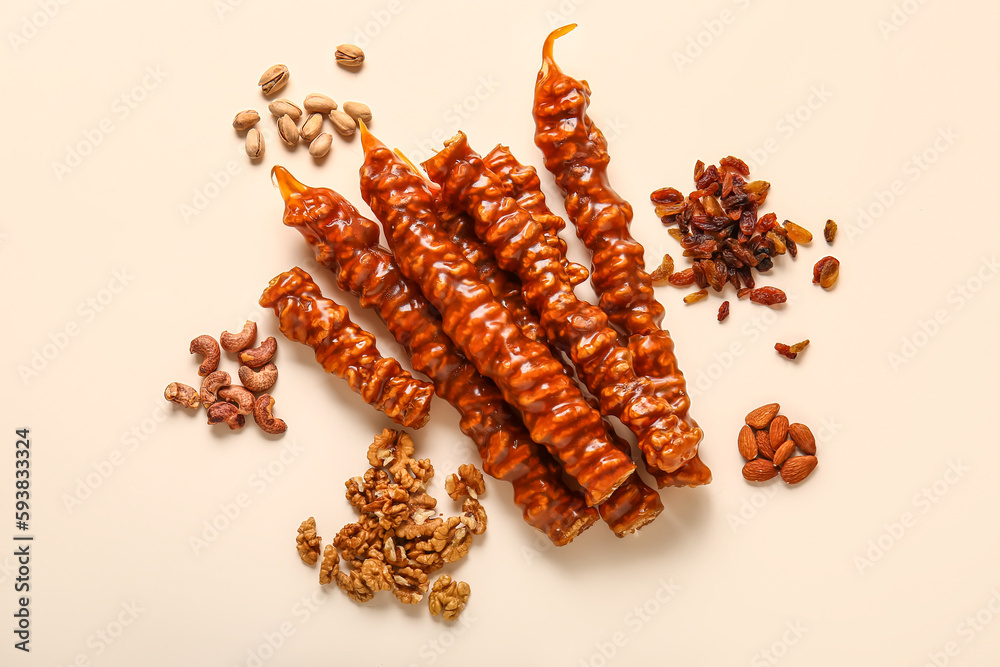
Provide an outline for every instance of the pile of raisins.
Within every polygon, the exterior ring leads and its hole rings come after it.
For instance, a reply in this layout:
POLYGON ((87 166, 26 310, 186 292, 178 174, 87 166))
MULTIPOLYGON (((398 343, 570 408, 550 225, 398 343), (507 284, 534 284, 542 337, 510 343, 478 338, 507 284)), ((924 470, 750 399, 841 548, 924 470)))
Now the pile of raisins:
MULTIPOLYGON (((700 160, 695 165, 694 178, 697 189, 686 197, 675 188, 662 188, 652 193, 651 198, 664 225, 670 227, 669 233, 680 242, 685 257, 691 258, 693 266, 665 277, 667 282, 676 286, 697 285, 701 290, 710 287, 719 293, 728 283, 733 285, 740 298, 753 294, 755 286, 754 271, 765 273, 772 269, 775 256, 787 253, 794 258, 798 251, 798 243, 809 243, 813 238, 809 231, 790 221, 778 224, 775 213, 769 213, 758 218, 758 211, 766 198, 771 184, 761 180, 747 182, 749 168, 742 160, 729 156, 708 167, 700 160)), ((759 303, 780 303, 784 298, 770 299, 777 296, 778 288, 757 288, 769 292, 767 299, 752 299, 759 303)))

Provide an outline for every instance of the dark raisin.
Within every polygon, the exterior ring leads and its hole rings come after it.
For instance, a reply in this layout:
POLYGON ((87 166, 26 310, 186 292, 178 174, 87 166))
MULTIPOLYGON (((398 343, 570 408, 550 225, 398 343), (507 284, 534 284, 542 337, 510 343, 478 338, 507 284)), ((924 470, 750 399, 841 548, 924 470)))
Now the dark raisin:
POLYGON ((706 168, 700 176, 695 179, 696 187, 699 189, 704 189, 713 183, 717 183, 719 179, 719 174, 718 169, 715 165, 711 165, 706 168))
POLYGON ((835 239, 837 231, 837 224, 833 219, 828 219, 825 225, 824 230, 824 237, 827 243, 832 245, 835 239))
POLYGON ((723 321, 729 316, 730 302, 727 300, 722 303, 719 310, 717 318, 719 322, 723 321))
POLYGON ((694 282, 699 288, 703 288, 707 287, 707 282, 704 274, 704 270, 700 263, 696 263, 692 266, 694 277, 694 282))
POLYGON ((785 241, 787 250, 790 256, 794 259, 797 255, 797 244, 791 238, 786 238, 785 241))

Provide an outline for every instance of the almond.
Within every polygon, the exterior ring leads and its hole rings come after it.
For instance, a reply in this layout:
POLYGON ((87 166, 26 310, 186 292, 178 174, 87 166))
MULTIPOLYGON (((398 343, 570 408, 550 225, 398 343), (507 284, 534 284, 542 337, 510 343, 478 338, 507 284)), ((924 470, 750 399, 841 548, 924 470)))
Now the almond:
POLYGON ((756 482, 763 482, 771 479, 778 474, 778 470, 770 461, 763 459, 755 459, 746 463, 743 468, 742 473, 746 480, 756 482))
POLYGON ((789 458, 795 449, 795 444, 793 440, 788 440, 776 449, 773 459, 774 465, 781 467, 789 458))
POLYGON ((763 429, 768 427, 772 420, 779 411, 780 407, 779 403, 771 403, 760 407, 750 412, 745 419, 746 424, 757 429, 763 429))
POLYGON ((775 453, 774 449, 767 431, 761 430, 756 432, 756 442, 759 456, 761 456, 769 460, 772 460, 775 453))
POLYGON ((783 443, 788 439, 787 437, 789 422, 788 418, 782 415, 777 415, 771 422, 769 432, 769 436, 771 443, 775 443, 777 446, 783 443))
POLYGON ((748 461, 756 458, 758 453, 758 445, 753 430, 748 426, 744 425, 739 433, 738 442, 738 448, 741 455, 748 461))
POLYGON ((802 482, 816 467, 818 462, 816 456, 797 456, 787 459, 781 469, 780 473, 783 480, 789 484, 796 484, 802 482))
POLYGON ((800 423, 792 423, 788 428, 788 434, 803 452, 810 455, 816 455, 816 444, 814 436, 808 426, 800 423))

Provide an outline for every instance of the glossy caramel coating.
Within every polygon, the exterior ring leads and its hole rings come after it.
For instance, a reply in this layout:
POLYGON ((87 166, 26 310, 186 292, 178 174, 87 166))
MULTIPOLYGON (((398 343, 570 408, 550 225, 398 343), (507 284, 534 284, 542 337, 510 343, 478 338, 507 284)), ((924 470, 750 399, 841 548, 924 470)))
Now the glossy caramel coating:
POLYGON ((439 215, 443 226, 451 239, 462 251, 463 256, 475 266, 480 278, 490 289, 496 299, 507 309, 526 336, 536 341, 544 341, 544 333, 536 316, 529 308, 523 297, 520 280, 515 275, 500 268, 491 250, 478 240, 474 232, 474 221, 465 214, 448 215, 439 215))
MULTIPOLYGON (((587 83, 565 75, 555 62, 552 53, 554 40, 570 31, 573 25, 551 32, 543 47, 543 62, 536 82, 533 112, 536 126, 535 142, 544 155, 546 168, 554 175, 557 185, 565 196, 566 210, 580 238, 593 254, 591 280, 602 308, 619 331, 628 336, 637 371, 653 379, 660 395, 673 406, 683 430, 683 447, 692 460, 704 434, 688 413, 689 403, 683 376, 677 366, 669 333, 661 329, 664 310, 655 297, 651 279, 645 269, 642 246, 632 237, 629 228, 633 213, 630 205, 615 192, 608 182, 607 167, 610 159, 606 139, 587 114, 591 91, 587 83)), ((706 484, 712 478, 709 470, 700 460, 681 476, 657 476, 660 486, 706 484)))
POLYGON ((551 211, 546 203, 537 171, 529 165, 521 164, 506 146, 499 145, 483 158, 484 164, 502 180, 510 195, 542 226, 546 241, 563 255, 562 263, 572 285, 577 285, 587 280, 590 272, 582 265, 569 261, 565 256, 567 249, 566 242, 559 236, 559 232, 566 227, 562 218, 551 211))
POLYGON ((517 410, 535 441, 546 446, 567 472, 583 489, 590 506, 605 500, 636 468, 629 458, 606 439, 599 414, 587 405, 578 387, 564 373, 546 345, 527 338, 480 278, 474 266, 463 257, 460 249, 449 239, 435 213, 434 196, 424 179, 405 161, 384 146, 362 126, 362 139, 366 158, 361 170, 361 193, 381 223, 402 273, 419 285, 425 296, 441 312, 444 330, 482 374, 494 380, 505 400, 517 410))
POLYGON ((364 307, 374 310, 409 357, 414 368, 432 379, 437 394, 459 411, 461 431, 476 443, 486 474, 512 483, 515 504, 522 510, 525 521, 559 546, 567 544, 597 521, 598 513, 586 504, 582 494, 568 488, 561 476, 561 470, 546 449, 532 441, 523 423, 503 399, 495 384, 480 374, 445 334, 439 313, 420 292, 419 287, 403 276, 389 251, 379 245, 379 225, 361 215, 349 201, 330 189, 305 187, 279 166, 273 171, 285 202, 284 224, 299 231, 314 251, 317 261, 335 274, 339 288, 356 296, 364 307))
POLYGON ((326 371, 346 380, 353 391, 361 395, 365 402, 386 414, 398 424, 411 428, 421 428, 427 421, 434 387, 429 383, 413 378, 395 359, 383 357, 376 348, 374 336, 351 322, 347 309, 324 297, 312 277, 298 266, 275 277, 264 291, 259 302, 261 306, 273 308, 278 318, 280 331, 290 340, 308 345, 315 350, 316 359, 326 371))
POLYGON ((464 134, 460 132, 447 142, 442 150, 424 164, 430 177, 442 187, 440 198, 454 208, 468 212, 475 219, 477 236, 492 248, 501 267, 520 275, 526 302, 538 313, 549 340, 569 354, 583 382, 599 400, 602 414, 618 417, 639 438, 639 448, 654 466, 667 471, 676 470, 697 452, 688 447, 688 435, 667 401, 655 394, 650 380, 634 373, 630 352, 619 344, 618 334, 609 326, 608 317, 599 307, 577 298, 562 262, 564 255, 547 241, 543 227, 507 193, 500 178, 484 166, 483 159, 471 149, 464 134))
MULTIPOLYGON (((507 191, 542 227, 546 242, 558 250, 563 257, 563 264, 572 285, 585 281, 589 274, 586 268, 565 259, 566 243, 559 236, 559 231, 565 227, 564 220, 550 210, 545 201, 537 171, 529 165, 520 164, 507 146, 496 146, 483 160, 485 165, 501 179, 507 191)), ((663 510, 662 502, 658 494, 643 481, 635 472, 599 508, 602 518, 618 537, 623 537, 636 531, 655 519, 663 510)), ((631 449, 628 443, 618 436, 609 422, 604 420, 605 428, 611 440, 625 453, 630 453, 631 449)), ((672 475, 647 464, 647 469, 655 478, 672 475)), ((587 400, 599 410, 596 400, 591 396, 587 400)))

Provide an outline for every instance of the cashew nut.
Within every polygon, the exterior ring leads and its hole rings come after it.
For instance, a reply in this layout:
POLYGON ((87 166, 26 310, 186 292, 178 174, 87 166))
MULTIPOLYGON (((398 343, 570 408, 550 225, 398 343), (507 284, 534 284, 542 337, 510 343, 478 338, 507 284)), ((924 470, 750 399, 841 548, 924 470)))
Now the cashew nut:
POLYGON ((218 392, 218 398, 233 404, 237 406, 240 415, 245 415, 253 413, 255 399, 253 394, 244 387, 239 385, 229 385, 221 388, 218 392))
POLYGON ((222 333, 220 337, 221 346, 225 351, 233 353, 239 352, 247 348, 255 341, 257 334, 257 326, 255 322, 247 320, 242 330, 239 334, 232 334, 227 331, 222 333))
POLYGON ((200 404, 199 392, 191 386, 181 383, 172 382, 166 388, 164 394, 165 399, 186 408, 197 409, 200 404))
POLYGON ((266 391, 273 386, 277 378, 277 367, 272 363, 268 363, 261 368, 256 370, 247 366, 240 366, 238 373, 241 383, 248 389, 254 392, 266 391))
POLYGON ((216 403, 209 407, 208 412, 208 424, 226 423, 232 431, 242 428, 245 424, 245 418, 239 412, 237 407, 231 403, 222 401, 216 403))
POLYGON ((260 428, 267 433, 274 434, 279 434, 284 432, 287 428, 286 423, 282 420, 273 416, 271 412, 274 404, 274 399, 268 394, 262 394, 256 401, 253 412, 254 419, 260 428))
POLYGON ((210 374, 203 380, 200 392, 201 403, 207 408, 212 406, 217 400, 217 393, 219 389, 230 384, 231 380, 230 375, 224 371, 215 371, 210 374))
POLYGON ((241 364, 255 368, 262 366, 271 360, 276 351, 276 341, 274 337, 269 336, 261 344, 254 348, 241 351, 239 354, 239 360, 241 364))
POLYGON ((219 345, 215 339, 208 335, 201 335, 192 340, 189 349, 190 353, 203 355, 204 359, 198 370, 198 374, 203 377, 207 376, 218 369, 221 355, 219 345))

